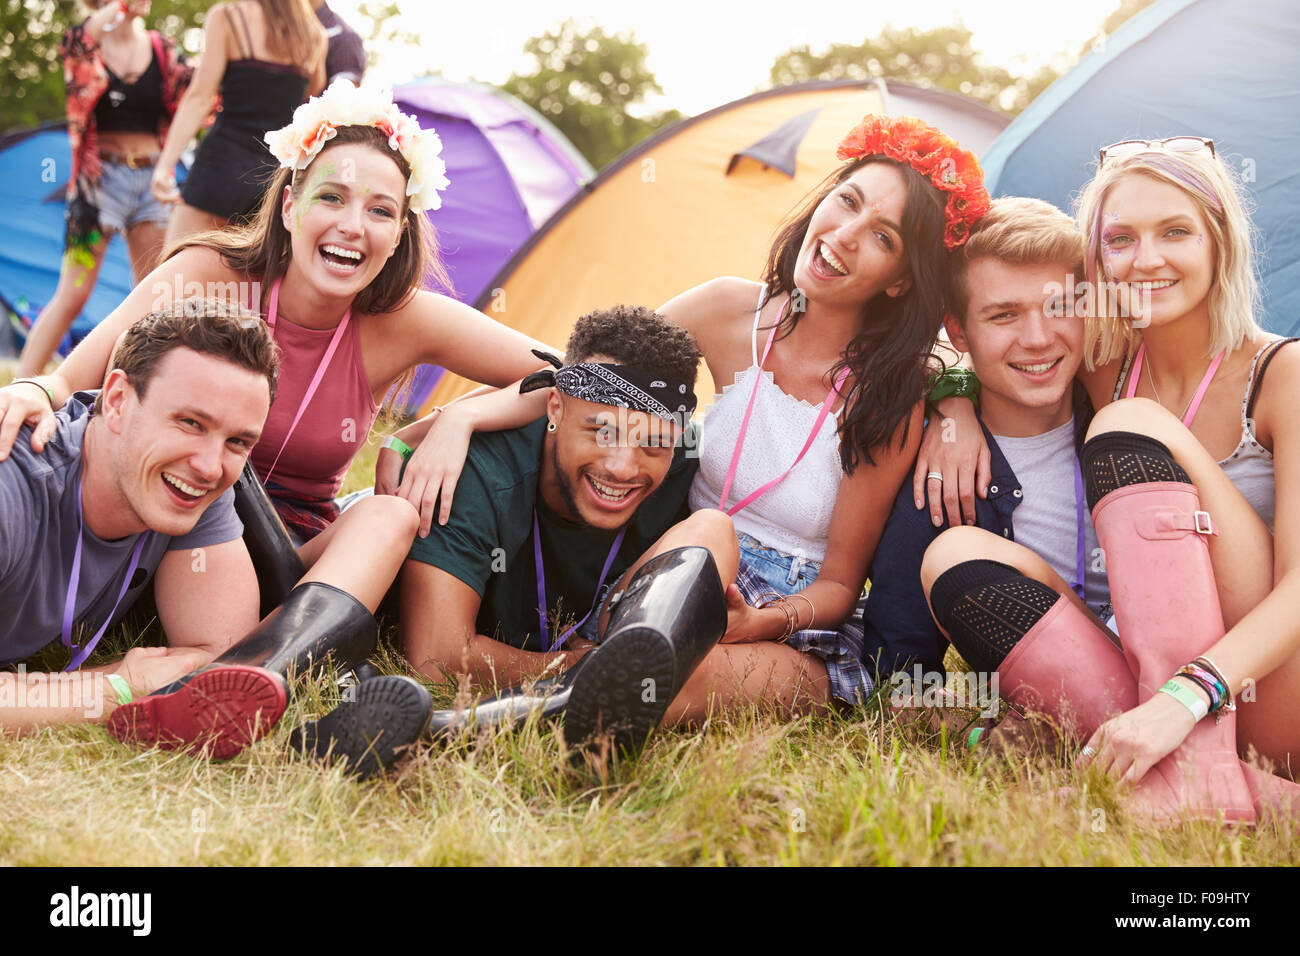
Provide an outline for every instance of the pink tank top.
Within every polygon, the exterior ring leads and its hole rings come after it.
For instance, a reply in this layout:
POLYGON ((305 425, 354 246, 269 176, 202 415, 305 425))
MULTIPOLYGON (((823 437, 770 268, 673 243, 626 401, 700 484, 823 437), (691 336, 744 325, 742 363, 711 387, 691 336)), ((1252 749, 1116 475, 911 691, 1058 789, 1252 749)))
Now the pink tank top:
POLYGON ((287 488, 295 496, 320 499, 336 497, 351 462, 367 438, 380 407, 375 404, 362 359, 358 322, 350 321, 316 391, 285 446, 286 435, 319 364, 329 345, 335 329, 316 330, 297 326, 281 315, 277 319, 273 335, 281 351, 281 365, 275 399, 260 439, 251 456, 256 471, 264 480, 283 444, 284 448, 271 479, 287 488))

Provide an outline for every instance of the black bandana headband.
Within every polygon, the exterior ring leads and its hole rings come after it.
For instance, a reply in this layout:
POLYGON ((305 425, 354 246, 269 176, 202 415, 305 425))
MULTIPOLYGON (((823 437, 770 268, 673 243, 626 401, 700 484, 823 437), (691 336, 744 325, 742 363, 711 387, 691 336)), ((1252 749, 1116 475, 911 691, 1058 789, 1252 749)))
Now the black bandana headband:
POLYGON ((520 384, 520 394, 553 385, 563 393, 582 400, 640 411, 684 425, 696 409, 697 399, 689 384, 682 381, 667 378, 637 366, 628 365, 585 363, 566 366, 554 355, 534 349, 533 354, 553 365, 555 369, 542 370, 527 377, 520 384))

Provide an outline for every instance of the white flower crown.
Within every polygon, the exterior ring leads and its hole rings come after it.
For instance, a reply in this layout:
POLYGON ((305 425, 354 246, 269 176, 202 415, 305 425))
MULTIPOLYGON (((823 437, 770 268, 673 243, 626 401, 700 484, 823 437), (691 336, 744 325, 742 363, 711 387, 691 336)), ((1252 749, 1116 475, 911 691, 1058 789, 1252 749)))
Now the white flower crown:
POLYGON ((341 126, 373 126, 388 134, 388 145, 404 157, 411 171, 405 190, 411 208, 417 211, 441 208, 439 192, 449 186, 439 138, 433 130, 423 130, 413 116, 402 113, 393 102, 391 91, 385 88, 358 88, 347 79, 338 79, 319 96, 310 99, 295 110, 292 122, 278 130, 266 133, 264 139, 282 167, 298 171, 307 167, 341 126))

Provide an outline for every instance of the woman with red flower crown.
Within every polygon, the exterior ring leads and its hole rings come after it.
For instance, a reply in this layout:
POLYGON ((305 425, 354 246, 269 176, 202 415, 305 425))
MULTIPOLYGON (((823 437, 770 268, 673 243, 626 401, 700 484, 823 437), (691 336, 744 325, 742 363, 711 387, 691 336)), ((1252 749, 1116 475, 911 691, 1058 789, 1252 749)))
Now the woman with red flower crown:
MULTIPOLYGON (((694 335, 715 382, 727 384, 708 412, 697 475, 691 490, 691 540, 717 534, 721 549, 739 544, 740 572, 728 595, 729 625, 721 644, 709 654, 669 710, 668 720, 702 720, 712 702, 765 702, 789 713, 864 702, 873 687, 850 633, 838 630, 858 605, 876 543, 919 444, 927 366, 947 301, 945 250, 962 245, 971 225, 989 208, 978 161, 948 137, 916 119, 868 116, 843 140, 837 155, 843 162, 777 236, 761 282, 729 277, 713 280, 672 298, 659 312, 694 335)), ((426 530, 432 504, 442 490, 442 521, 449 512, 448 462, 462 460, 475 409, 495 400, 486 396, 458 403, 438 417, 437 450, 418 448, 397 490, 420 505, 426 530)), ((378 468, 379 485, 397 487, 398 460, 393 453, 378 468)), ((537 417, 541 409, 525 396, 516 425, 537 417)), ((417 445, 425 426, 418 422, 398 434, 417 445)), ((678 525, 654 548, 670 547, 678 525)))

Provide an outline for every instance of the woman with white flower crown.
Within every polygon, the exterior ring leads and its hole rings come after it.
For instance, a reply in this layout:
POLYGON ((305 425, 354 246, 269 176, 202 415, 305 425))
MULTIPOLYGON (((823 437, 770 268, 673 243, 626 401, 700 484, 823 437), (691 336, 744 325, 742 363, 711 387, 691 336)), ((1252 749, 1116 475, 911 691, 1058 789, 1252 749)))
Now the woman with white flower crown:
MULTIPOLYGON (((282 353, 277 397, 250 461, 292 529, 302 567, 281 548, 280 577, 271 589, 263 578, 263 606, 274 606, 304 571, 313 579, 324 565, 345 564, 362 580, 354 594, 371 614, 400 567, 418 525, 418 513, 409 502, 386 494, 361 501, 339 522, 335 497, 384 400, 422 363, 438 364, 474 380, 502 387, 539 368, 531 350, 541 344, 448 297, 421 288, 427 276, 445 282, 424 211, 440 205, 439 191, 448 186, 437 135, 397 109, 388 91, 355 87, 343 80, 296 110, 292 124, 265 137, 281 167, 254 221, 243 227, 196 235, 180 245, 48 376, 26 379, 0 389, 0 461, 18 438, 40 452, 54 429, 54 413, 76 389, 96 388, 104 379, 116 339, 138 319, 183 297, 233 298, 263 314, 282 353), (25 422, 32 427, 24 439, 17 434, 25 422), (346 536, 347 548, 329 546, 346 536)), ((275 515, 255 506, 260 490, 248 475, 240 508, 251 550, 256 524, 274 532, 275 515)), ((263 539, 275 549, 274 533, 263 539)))

